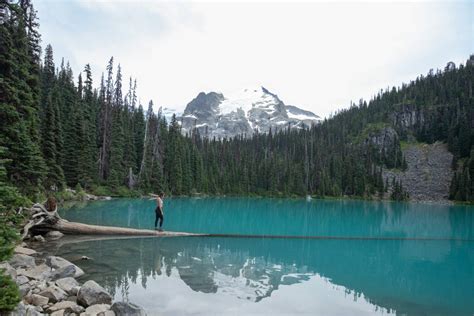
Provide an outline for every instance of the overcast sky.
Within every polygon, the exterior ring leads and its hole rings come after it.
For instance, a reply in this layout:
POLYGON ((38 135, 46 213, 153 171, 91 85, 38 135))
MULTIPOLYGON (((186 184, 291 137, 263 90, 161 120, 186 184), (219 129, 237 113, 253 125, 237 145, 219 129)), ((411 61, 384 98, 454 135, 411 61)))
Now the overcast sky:
POLYGON ((349 106, 351 100, 368 99, 380 89, 407 82, 420 74, 426 74, 430 68, 443 68, 449 60, 462 64, 474 50, 474 1, 403 3, 346 2, 342 3, 246 2, 224 3, 137 1, 38 0, 34 2, 39 14, 43 44, 52 43, 57 66, 62 57, 69 61, 76 77, 86 63, 91 63, 96 86, 110 56, 121 64, 124 76, 137 78, 139 99, 145 106, 152 98, 157 110, 158 106, 182 109, 200 92, 219 91, 224 93, 251 86, 262 85, 277 95, 287 104, 296 105, 324 116, 349 106))

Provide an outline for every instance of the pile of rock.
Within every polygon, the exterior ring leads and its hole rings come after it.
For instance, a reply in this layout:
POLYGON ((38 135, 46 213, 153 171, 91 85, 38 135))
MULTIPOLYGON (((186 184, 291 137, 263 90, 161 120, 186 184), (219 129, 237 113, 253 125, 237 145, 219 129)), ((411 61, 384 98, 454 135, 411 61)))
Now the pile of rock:
POLYGON ((92 194, 86 193, 83 198, 84 201, 90 201, 105 200, 107 201, 112 200, 112 197, 108 196, 97 196, 92 194))
POLYGON ((90 280, 82 285, 75 279, 85 274, 80 268, 67 260, 56 256, 50 256, 43 258, 34 250, 22 246, 16 247, 14 256, 7 262, 0 264, 0 269, 4 270, 18 284, 22 298, 22 301, 10 315, 14 316, 21 315, 43 315, 48 314, 56 316, 76 315, 95 316, 146 315, 143 309, 131 303, 119 302, 112 303, 112 297, 107 291, 94 281, 90 280))
POLYGON ((71 193, 71 194, 76 197, 73 199, 76 199, 86 201, 108 200, 109 200, 113 199, 109 196, 98 196, 84 192, 83 191, 80 193, 75 190, 70 188, 66 188, 65 191, 71 193))

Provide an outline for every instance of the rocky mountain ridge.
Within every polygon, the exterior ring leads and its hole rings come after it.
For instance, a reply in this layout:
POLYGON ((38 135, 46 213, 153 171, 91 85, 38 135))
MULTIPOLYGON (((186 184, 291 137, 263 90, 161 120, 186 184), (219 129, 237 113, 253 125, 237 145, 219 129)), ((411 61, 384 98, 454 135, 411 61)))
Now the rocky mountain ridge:
POLYGON ((300 129, 304 127, 309 127, 313 124, 317 124, 321 119, 319 116, 309 111, 304 110, 292 105, 286 105, 279 99, 277 95, 272 93, 264 87, 258 87, 256 88, 248 88, 225 96, 221 93, 211 92, 207 93, 201 92, 186 107, 183 113, 179 118, 181 122, 183 133, 188 133, 195 129, 203 136, 220 138, 229 137, 233 137, 239 135, 250 136, 257 132, 262 133, 279 130, 288 127, 300 129))

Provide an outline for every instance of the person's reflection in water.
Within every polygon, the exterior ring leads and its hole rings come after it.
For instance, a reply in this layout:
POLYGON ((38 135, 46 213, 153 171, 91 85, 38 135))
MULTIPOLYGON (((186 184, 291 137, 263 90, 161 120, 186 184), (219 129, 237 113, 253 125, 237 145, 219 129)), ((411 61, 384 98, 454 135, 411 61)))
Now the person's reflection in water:
POLYGON ((158 276, 161 276, 162 272, 162 262, 163 258, 160 252, 158 250, 158 253, 155 259, 155 271, 158 276))
POLYGON ((173 264, 173 258, 169 256, 164 258, 164 261, 166 265, 166 274, 169 278, 171 275, 171 271, 173 264))

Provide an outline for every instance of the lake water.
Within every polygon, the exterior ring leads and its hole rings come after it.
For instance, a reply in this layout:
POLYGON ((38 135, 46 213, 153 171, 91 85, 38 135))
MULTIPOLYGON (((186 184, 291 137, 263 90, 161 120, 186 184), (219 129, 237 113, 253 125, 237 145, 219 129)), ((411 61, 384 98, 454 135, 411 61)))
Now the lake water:
MULTIPOLYGON (((55 243, 49 251, 69 259, 85 270, 87 279, 94 279, 114 294, 116 300, 128 300, 144 307, 150 315, 307 315, 364 315, 368 314, 445 315, 474 315, 474 207, 381 202, 301 200, 281 199, 217 198, 200 199, 178 198, 166 200, 164 228, 168 230, 204 233, 318 237, 316 239, 208 237, 144 238, 83 240, 79 238, 66 237, 55 243), (79 260, 82 255, 92 257, 88 262, 79 260)), ((154 201, 139 199, 117 199, 117 200, 80 204, 60 212, 64 218, 85 223, 142 228, 152 228, 154 223, 154 201)))

